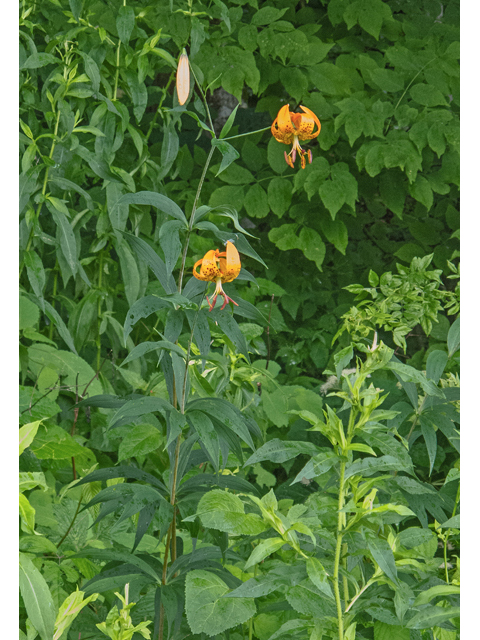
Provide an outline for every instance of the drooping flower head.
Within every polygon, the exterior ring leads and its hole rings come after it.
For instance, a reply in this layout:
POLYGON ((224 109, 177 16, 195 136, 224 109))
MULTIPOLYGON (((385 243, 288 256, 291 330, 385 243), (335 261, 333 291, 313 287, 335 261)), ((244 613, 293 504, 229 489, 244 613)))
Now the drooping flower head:
POLYGON ((312 154, 311 150, 306 151, 300 146, 299 141, 314 139, 320 132, 321 128, 321 124, 317 116, 309 109, 300 105, 304 113, 289 112, 289 106, 288 104, 280 109, 272 125, 271 130, 273 135, 277 141, 288 145, 292 144, 292 149, 289 154, 285 153, 285 160, 293 169, 297 151, 299 152, 301 159, 301 164, 302 170, 306 165, 306 157, 307 155, 310 163, 312 162, 312 154), (319 128, 314 132, 315 125, 319 128))
POLYGON ((187 101, 190 90, 190 72, 188 56, 184 48, 178 63, 176 78, 176 87, 179 104, 182 105, 187 101))
POLYGON ((225 252, 221 252, 217 249, 208 251, 203 258, 195 263, 193 270, 193 274, 198 280, 216 282, 216 287, 213 296, 207 300, 211 311, 215 307, 216 299, 219 294, 225 299, 221 308, 222 311, 230 301, 237 306, 239 305, 223 291, 222 283, 231 282, 239 275, 241 268, 241 264, 239 254, 233 242, 227 241, 225 252), (200 264, 200 271, 197 273, 197 268, 200 264))

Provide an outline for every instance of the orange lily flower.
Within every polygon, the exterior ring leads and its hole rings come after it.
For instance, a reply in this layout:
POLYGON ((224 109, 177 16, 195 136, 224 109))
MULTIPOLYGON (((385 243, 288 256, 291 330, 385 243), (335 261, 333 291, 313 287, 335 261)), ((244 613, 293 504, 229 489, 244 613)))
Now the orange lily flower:
POLYGON ((190 90, 190 71, 188 57, 185 49, 184 48, 177 66, 176 85, 177 93, 179 104, 182 105, 187 101, 190 90))
POLYGON ((285 153, 285 157, 287 164, 293 168, 297 151, 299 152, 301 159, 301 164, 302 170, 306 165, 306 157, 307 155, 310 163, 312 162, 312 154, 311 150, 306 151, 300 146, 299 141, 314 139, 320 132, 321 128, 321 124, 317 116, 309 109, 300 105, 300 108, 305 112, 302 114, 289 111, 289 106, 288 104, 281 108, 271 127, 272 133, 276 140, 289 145, 293 143, 292 148, 289 154, 285 153), (313 132, 316 123, 318 130, 313 132))
POLYGON ((221 252, 217 249, 208 251, 203 258, 195 263, 193 270, 193 274, 198 280, 216 282, 216 288, 213 296, 207 300, 211 311, 215 306, 216 300, 218 295, 223 296, 224 300, 221 310, 230 302, 238 306, 238 304, 225 293, 222 287, 222 283, 231 282, 239 275, 241 268, 241 264, 239 254, 233 242, 227 241, 226 246, 226 252, 221 252), (197 273, 197 268, 200 264, 200 271, 197 273))

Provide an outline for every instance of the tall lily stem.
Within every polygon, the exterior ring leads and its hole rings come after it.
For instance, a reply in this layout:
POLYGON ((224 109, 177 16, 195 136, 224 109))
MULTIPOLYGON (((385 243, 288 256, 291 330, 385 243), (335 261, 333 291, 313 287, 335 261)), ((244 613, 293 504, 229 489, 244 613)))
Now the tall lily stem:
MULTIPOLYGON (((174 458, 174 462, 172 472, 172 485, 170 498, 170 502, 173 507, 173 518, 167 536, 163 567, 162 584, 165 584, 168 561, 168 557, 171 545, 171 562, 174 562, 176 558, 176 493, 179 458, 181 439, 181 434, 177 438, 174 458)), ((178 285, 178 291, 180 294, 182 290, 186 259, 190 238, 193 227, 197 205, 208 168, 215 148, 212 146, 206 161, 200 180, 193 205, 183 250, 178 285)), ((188 365, 193 337, 193 332, 198 315, 198 311, 192 326, 186 357, 185 372, 183 383, 181 399, 180 412, 184 415, 186 400, 186 387, 188 371, 188 365)), ((163 633, 165 614, 163 603, 160 608, 159 631, 158 640, 163 640, 163 633)), ((174 398, 176 394, 174 390, 174 398)))
POLYGON ((335 557, 333 578, 334 584, 334 591, 337 611, 338 627, 338 636, 339 640, 344 640, 343 619, 343 613, 340 595, 339 578, 339 569, 341 556, 342 546, 344 519, 344 515, 341 511, 344 505, 345 494, 344 493, 346 461, 342 461, 340 465, 340 479, 338 505, 338 515, 337 536, 335 557))

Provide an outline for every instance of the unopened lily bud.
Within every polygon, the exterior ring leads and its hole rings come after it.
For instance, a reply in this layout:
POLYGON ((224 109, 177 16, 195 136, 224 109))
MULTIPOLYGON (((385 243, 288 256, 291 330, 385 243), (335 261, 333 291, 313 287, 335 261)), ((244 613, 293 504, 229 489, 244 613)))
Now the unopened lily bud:
POLYGON ((190 89, 190 72, 188 56, 184 48, 178 63, 176 78, 176 87, 179 104, 182 105, 187 101, 190 89))

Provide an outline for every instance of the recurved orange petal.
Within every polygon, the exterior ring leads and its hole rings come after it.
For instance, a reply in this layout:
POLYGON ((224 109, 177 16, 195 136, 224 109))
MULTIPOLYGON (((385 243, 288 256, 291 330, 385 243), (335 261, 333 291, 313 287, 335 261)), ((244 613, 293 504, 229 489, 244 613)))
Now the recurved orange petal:
POLYGON ((300 116, 299 124, 297 126, 297 134, 300 140, 312 139, 318 136, 320 132, 321 128, 321 124, 317 116, 309 109, 301 105, 300 107, 306 115, 300 114, 296 114, 300 116), (318 130, 313 132, 316 123, 318 130))
POLYGON ((198 279, 204 281, 214 281, 223 275, 217 265, 218 258, 217 255, 218 251, 214 250, 210 250, 205 254, 204 258, 196 262, 193 269, 193 275, 198 279), (200 264, 200 272, 197 272, 197 268, 200 264))
POLYGON ((283 107, 279 111, 276 118, 273 123, 271 129, 272 134, 277 141, 287 144, 291 144, 295 133, 295 129, 290 116, 291 116, 288 104, 283 107))
POLYGON ((241 263, 238 251, 233 243, 227 240, 226 250, 223 254, 219 254, 220 260, 219 266, 221 273, 221 278, 222 282, 231 282, 239 275, 241 268, 241 263))

